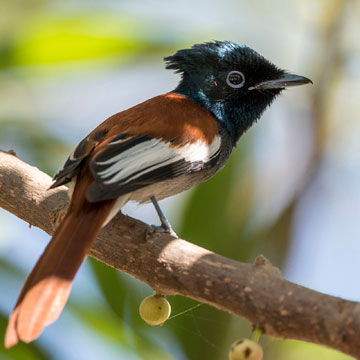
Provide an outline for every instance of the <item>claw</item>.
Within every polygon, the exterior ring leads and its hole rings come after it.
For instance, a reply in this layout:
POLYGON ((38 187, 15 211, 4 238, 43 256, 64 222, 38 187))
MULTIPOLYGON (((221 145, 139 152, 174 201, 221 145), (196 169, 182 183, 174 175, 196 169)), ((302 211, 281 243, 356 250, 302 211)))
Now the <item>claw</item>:
POLYGON ((145 239, 147 239, 151 236, 157 233, 167 233, 176 238, 179 238, 177 234, 175 232, 171 227, 169 228, 162 225, 161 226, 155 225, 149 225, 149 226, 145 232, 145 239))

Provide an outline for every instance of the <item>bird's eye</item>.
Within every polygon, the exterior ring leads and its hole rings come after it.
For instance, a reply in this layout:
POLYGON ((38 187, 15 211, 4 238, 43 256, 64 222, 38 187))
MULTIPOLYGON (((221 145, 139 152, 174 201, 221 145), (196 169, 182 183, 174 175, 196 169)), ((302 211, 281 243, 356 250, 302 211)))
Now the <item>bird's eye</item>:
POLYGON ((229 86, 233 88, 240 88, 244 85, 245 81, 245 76, 239 71, 230 71, 227 76, 226 81, 229 86))

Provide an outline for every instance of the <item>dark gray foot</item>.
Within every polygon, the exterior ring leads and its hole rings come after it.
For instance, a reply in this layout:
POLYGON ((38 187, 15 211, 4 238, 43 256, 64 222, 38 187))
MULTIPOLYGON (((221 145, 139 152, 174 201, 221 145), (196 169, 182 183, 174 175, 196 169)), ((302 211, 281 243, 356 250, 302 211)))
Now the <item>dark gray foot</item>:
POLYGON ((152 195, 151 200, 159 217, 161 224, 161 226, 151 225, 151 229, 146 233, 164 232, 168 233, 173 236, 177 238, 178 238, 177 234, 176 234, 171 225, 169 221, 164 214, 159 205, 155 197, 153 196, 152 195))
POLYGON ((145 235, 145 239, 146 239, 150 236, 157 233, 166 233, 176 238, 178 238, 177 234, 175 233, 173 229, 165 229, 164 227, 156 225, 148 225, 151 227, 147 229, 145 235))

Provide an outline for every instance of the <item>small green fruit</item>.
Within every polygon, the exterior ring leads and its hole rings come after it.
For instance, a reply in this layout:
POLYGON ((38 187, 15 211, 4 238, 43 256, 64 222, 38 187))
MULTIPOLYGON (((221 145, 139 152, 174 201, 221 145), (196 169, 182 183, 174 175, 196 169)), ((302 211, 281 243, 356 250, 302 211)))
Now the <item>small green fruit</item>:
POLYGON ((139 308, 139 312, 141 317, 147 324, 152 325, 160 325, 164 323, 169 317, 171 313, 171 306, 164 296, 160 294, 156 294, 151 296, 146 297, 141 303, 139 308))
POLYGON ((263 351, 261 346, 257 343, 249 339, 242 339, 237 341, 232 344, 229 353, 229 360, 262 360, 263 358, 263 351))

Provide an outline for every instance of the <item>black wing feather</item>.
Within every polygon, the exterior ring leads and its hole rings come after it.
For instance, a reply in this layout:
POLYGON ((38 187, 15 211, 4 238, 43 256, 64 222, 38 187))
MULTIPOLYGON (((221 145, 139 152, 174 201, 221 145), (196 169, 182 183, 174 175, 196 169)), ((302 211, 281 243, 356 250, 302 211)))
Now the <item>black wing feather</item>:
POLYGON ((151 164, 147 167, 135 170, 129 176, 124 177, 117 181, 111 182, 111 179, 117 175, 116 173, 108 177, 100 176, 101 172, 109 168, 114 163, 104 164, 104 162, 108 161, 134 146, 155 139, 145 136, 135 136, 130 138, 125 142, 115 143, 115 139, 104 148, 90 163, 90 167, 95 180, 90 186, 87 193, 87 199, 92 202, 103 201, 101 200, 112 199, 139 189, 157 182, 166 180, 214 166, 219 157, 219 151, 213 156, 209 162, 205 163, 202 161, 187 161, 183 159, 168 163, 171 158, 165 158, 155 164, 151 164), (111 183, 104 183, 106 180, 111 183), (157 168, 150 170, 153 167, 157 168))
MULTIPOLYGON (((119 134, 110 141, 90 162, 90 169, 94 178, 94 182, 90 186, 87 193, 87 199, 92 202, 102 201, 108 199, 113 199, 152 184, 158 182, 194 172, 213 167, 219 159, 219 150, 214 154, 208 162, 198 161, 188 161, 184 159, 178 159, 168 163, 171 159, 171 155, 160 158, 158 162, 151 163, 146 167, 139 169, 134 165, 134 171, 129 175, 111 183, 111 179, 117 175, 117 173, 110 174, 108 177, 100 175, 102 171, 106 170, 115 163, 105 163, 128 151, 131 158, 131 149, 138 145, 151 141, 156 139, 146 136, 140 136, 128 134, 119 134), (110 181, 110 183, 104 183, 110 181)), ((95 138, 89 136, 83 139, 68 158, 63 168, 57 172, 53 179, 54 181, 52 188, 65 184, 77 175, 80 169, 82 163, 97 144, 105 137, 106 132, 95 138)), ((171 147, 171 141, 167 144, 171 147)))
POLYGON ((72 153, 67 159, 63 167, 54 175, 53 180, 54 181, 50 188, 52 189, 65 184, 71 181, 78 173, 80 169, 81 164, 84 160, 94 148, 98 144, 103 140, 107 133, 104 129, 103 131, 98 131, 93 134, 91 134, 82 140, 76 147, 72 153))

